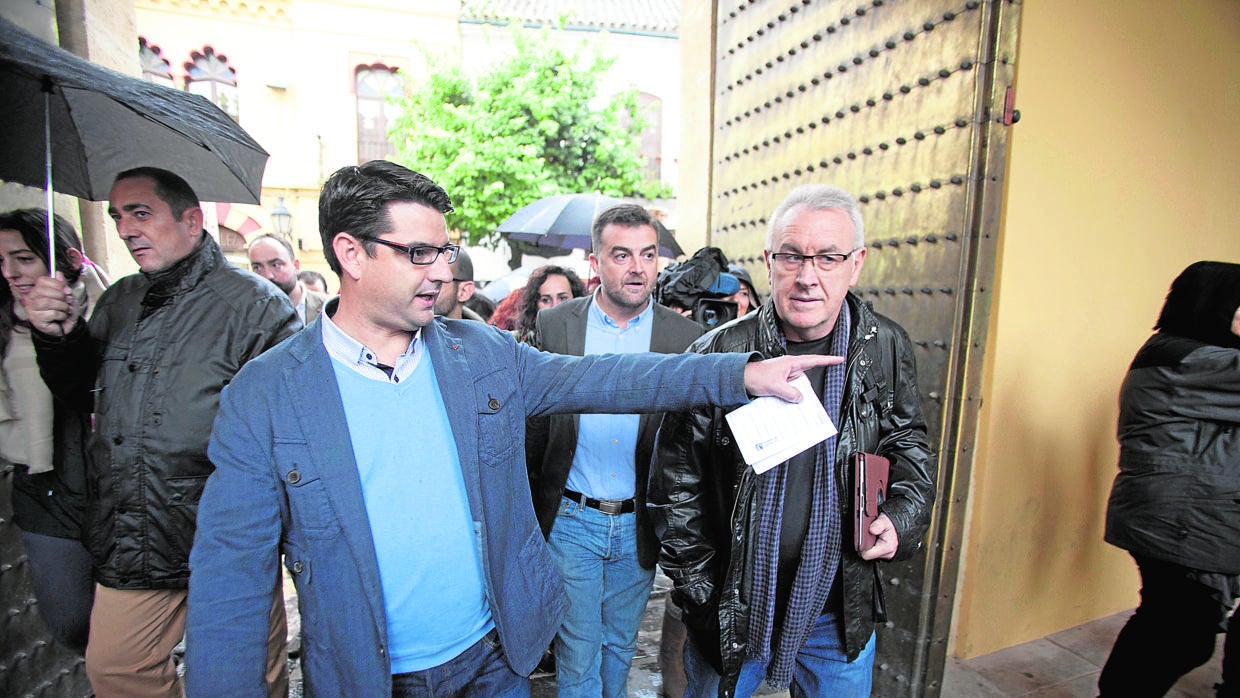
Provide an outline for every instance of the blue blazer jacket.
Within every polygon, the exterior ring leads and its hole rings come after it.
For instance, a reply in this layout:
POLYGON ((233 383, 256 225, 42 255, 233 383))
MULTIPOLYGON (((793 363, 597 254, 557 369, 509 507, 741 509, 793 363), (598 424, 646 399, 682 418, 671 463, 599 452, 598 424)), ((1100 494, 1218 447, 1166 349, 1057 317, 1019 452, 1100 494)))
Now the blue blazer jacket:
MULTIPOLYGON (((319 320, 245 366, 223 393, 208 452, 215 467, 200 504, 197 535, 191 556, 186 677, 188 696, 265 696, 264 671, 269 607, 276 586, 281 552, 298 589, 303 635, 303 667, 306 696, 390 696, 391 685, 386 622, 377 563, 342 403, 330 359, 322 343, 319 320)), ((468 494, 493 617, 508 664, 521 676, 531 672, 559 626, 566 601, 561 580, 549 555, 532 506, 524 456, 525 421, 528 416, 555 413, 673 411, 704 405, 744 404, 743 368, 750 355, 641 355, 576 357, 548 354, 516 342, 511 335, 475 322, 437 319, 422 334, 444 398, 468 494)), ((391 438, 408 439, 410 463, 416 468, 418 424, 391 424, 391 438)))

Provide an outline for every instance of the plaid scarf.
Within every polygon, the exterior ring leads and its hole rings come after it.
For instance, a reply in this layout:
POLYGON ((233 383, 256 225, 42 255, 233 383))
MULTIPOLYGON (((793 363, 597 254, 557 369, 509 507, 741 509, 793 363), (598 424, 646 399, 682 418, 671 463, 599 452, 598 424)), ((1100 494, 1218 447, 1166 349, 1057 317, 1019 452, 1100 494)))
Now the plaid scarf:
MULTIPOLYGON (((785 687, 790 684, 796 656, 825 605, 840 562, 842 531, 834 471, 836 437, 832 436, 816 446, 810 522, 779 635, 774 637, 774 604, 777 582, 779 540, 782 519, 787 463, 757 477, 756 494, 760 506, 755 543, 753 600, 749 621, 750 638, 748 653, 751 657, 768 662, 766 680, 775 687, 785 687)), ((826 367, 822 400, 829 417, 838 428, 845 381, 845 363, 826 367)), ((851 325, 850 310, 844 303, 834 329, 830 354, 846 357, 851 325)))

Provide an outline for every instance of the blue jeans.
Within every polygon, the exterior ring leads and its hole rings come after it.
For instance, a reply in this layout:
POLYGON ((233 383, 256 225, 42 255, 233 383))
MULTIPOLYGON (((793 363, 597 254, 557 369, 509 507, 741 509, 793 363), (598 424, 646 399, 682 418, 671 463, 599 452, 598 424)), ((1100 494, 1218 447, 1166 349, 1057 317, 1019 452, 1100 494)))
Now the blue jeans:
MULTIPOLYGON (((841 631, 835 614, 827 613, 819 617, 809 635, 804 646, 797 655, 790 691, 793 698, 827 696, 843 698, 865 698, 871 694, 875 639, 872 634, 856 660, 848 663, 844 650, 841 631)), ((684 698, 713 698, 717 696, 720 677, 696 649, 691 637, 685 647, 685 667, 688 683, 684 698)), ((753 658, 745 658, 741 668, 735 694, 736 698, 748 698, 765 679, 767 663, 753 658)))
POLYGON ((531 691, 529 679, 514 673, 505 661, 498 639, 498 634, 493 628, 487 635, 456 657, 436 667, 392 676, 392 698, 529 698, 531 691))
POLYGON ((627 695, 627 680, 631 661, 635 652, 640 622, 653 585, 654 569, 642 569, 637 556, 636 516, 632 513, 609 515, 563 498, 549 538, 550 551, 564 578, 569 604, 564 622, 555 641, 558 694, 561 698, 576 696, 622 698, 627 695))

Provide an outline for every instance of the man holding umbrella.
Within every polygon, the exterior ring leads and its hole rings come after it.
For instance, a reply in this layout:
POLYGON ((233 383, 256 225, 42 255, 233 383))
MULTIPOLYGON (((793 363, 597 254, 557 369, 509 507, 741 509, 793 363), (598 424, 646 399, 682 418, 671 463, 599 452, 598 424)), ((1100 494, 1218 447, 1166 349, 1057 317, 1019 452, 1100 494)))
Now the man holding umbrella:
MULTIPOLYGON (((169 696, 181 691, 171 652, 184 633, 190 555, 199 498, 212 467, 205 452, 221 389, 246 362, 295 332, 301 325, 288 299, 271 285, 227 262, 217 244, 202 228, 203 216, 196 193, 182 178, 166 170, 144 167, 124 171, 115 178, 107 210, 141 272, 121 279, 103 294, 89 323, 81 319, 81 311, 62 279, 41 278, 31 293, 28 308, 41 373, 56 396, 96 415, 91 450, 86 538, 98 584, 86 657, 86 672, 98 696, 169 696)), ((273 598, 267 674, 270 694, 285 694, 283 602, 273 598)))

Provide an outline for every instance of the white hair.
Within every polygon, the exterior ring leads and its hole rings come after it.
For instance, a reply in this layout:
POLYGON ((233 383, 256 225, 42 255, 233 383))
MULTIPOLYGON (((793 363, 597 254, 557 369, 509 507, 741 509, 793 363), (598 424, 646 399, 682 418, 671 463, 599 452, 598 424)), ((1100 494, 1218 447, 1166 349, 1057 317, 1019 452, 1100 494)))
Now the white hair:
POLYGON ((823 184, 806 184, 798 187, 788 194, 776 207, 769 218, 766 242, 766 250, 771 251, 776 231, 783 229, 785 219, 796 209, 803 207, 811 211, 824 210, 840 210, 847 214, 854 227, 853 248, 863 247, 865 243, 863 222, 858 203, 852 195, 840 188, 823 184))

